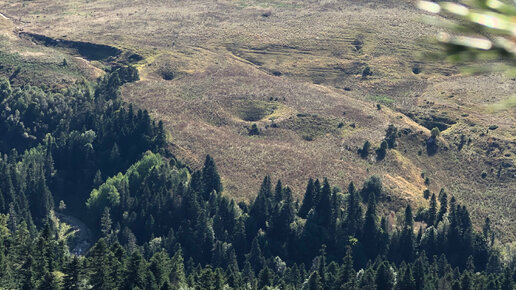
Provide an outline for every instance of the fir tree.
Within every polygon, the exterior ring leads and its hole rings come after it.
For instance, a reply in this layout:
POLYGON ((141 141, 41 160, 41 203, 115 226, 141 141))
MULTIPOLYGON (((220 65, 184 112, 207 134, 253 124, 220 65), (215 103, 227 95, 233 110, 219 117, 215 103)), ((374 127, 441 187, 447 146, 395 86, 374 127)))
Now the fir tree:
POLYGON ((432 194, 430 202, 430 207, 428 213, 428 217, 427 224, 430 226, 435 224, 437 216, 437 207, 436 198, 435 194, 432 194))
POLYGON ((131 256, 128 265, 126 274, 125 285, 125 289, 133 289, 137 287, 140 289, 145 289, 145 276, 146 264, 144 259, 139 251, 135 251, 131 256))
POLYGON ((316 192, 313 179, 310 178, 307 185, 303 201, 300 209, 299 210, 298 215, 302 218, 306 218, 308 214, 309 211, 313 208, 316 192))
POLYGON ((71 262, 65 267, 64 272, 63 285, 65 290, 75 290, 80 289, 81 269, 81 267, 80 262, 77 256, 74 256, 71 262))
POLYGON ((375 281, 378 288, 379 289, 389 290, 393 288, 395 281, 391 268, 388 262, 384 262, 382 263, 381 263, 377 271, 375 281))
POLYGON ((379 231, 378 227, 376 211, 376 204, 375 197, 374 193, 370 193, 368 200, 368 205, 365 217, 364 225, 362 231, 362 235, 361 242, 363 243, 367 257, 372 258, 376 257, 378 251, 377 244, 379 231))
POLYGON ((362 218, 362 209, 360 205, 359 199, 359 195, 358 195, 353 183, 351 182, 348 187, 348 191, 349 195, 348 198, 345 223, 344 224, 346 233, 351 236, 355 236, 361 228, 362 218))
POLYGON ((410 266, 407 266, 401 278, 401 279, 397 285, 396 289, 399 290, 411 290, 416 289, 416 284, 412 274, 412 270, 410 266))
POLYGON ((213 190, 221 194, 222 190, 222 185, 221 180, 216 167, 215 162, 211 156, 207 154, 202 172, 202 178, 204 190, 204 195, 206 201, 213 190))
POLYGON ((443 220, 444 215, 447 213, 447 204, 448 200, 447 199, 447 195, 443 188, 440 192, 439 195, 440 207, 436 222, 436 224, 443 220))
POLYGON ((318 272, 316 271, 310 275, 310 276, 308 280, 303 288, 305 290, 324 290, 322 281, 321 283, 321 278, 318 272))

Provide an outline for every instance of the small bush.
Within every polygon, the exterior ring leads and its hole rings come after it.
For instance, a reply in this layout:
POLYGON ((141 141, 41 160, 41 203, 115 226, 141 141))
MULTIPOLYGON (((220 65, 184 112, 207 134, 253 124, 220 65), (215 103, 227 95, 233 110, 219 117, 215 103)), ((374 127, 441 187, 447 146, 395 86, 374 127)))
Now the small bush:
POLYGON ((261 16, 266 18, 271 16, 272 14, 273 13, 269 10, 270 11, 266 11, 261 14, 261 16))
POLYGON ((440 137, 440 132, 439 128, 435 127, 431 130, 431 135, 433 139, 434 137, 434 139, 438 137, 439 135, 440 137))
POLYGON ((259 135, 260 133, 260 132, 256 124, 254 124, 256 123, 252 124, 251 128, 247 130, 249 131, 248 134, 250 136, 259 135))
POLYGON ((372 76, 373 74, 370 67, 368 66, 366 66, 363 71, 362 74, 362 78, 364 78, 364 79, 368 77, 368 76, 372 76))
POLYGON ((306 141, 313 141, 313 136, 309 135, 303 135, 302 138, 306 141))
POLYGON ((426 188, 423 192, 423 195, 425 199, 429 199, 430 195, 430 191, 427 189, 426 188))
POLYGON ((380 146, 376 151, 377 156, 377 160, 383 160, 385 158, 388 146, 387 142, 384 139, 380 145, 380 146))
POLYGON ((161 73, 160 73, 163 80, 170 80, 174 79, 174 73, 172 71, 168 70, 162 70, 161 73))
POLYGON ((360 149, 359 150, 359 154, 360 154, 362 158, 366 158, 368 156, 370 148, 370 143, 369 141, 365 141, 362 148, 360 149))

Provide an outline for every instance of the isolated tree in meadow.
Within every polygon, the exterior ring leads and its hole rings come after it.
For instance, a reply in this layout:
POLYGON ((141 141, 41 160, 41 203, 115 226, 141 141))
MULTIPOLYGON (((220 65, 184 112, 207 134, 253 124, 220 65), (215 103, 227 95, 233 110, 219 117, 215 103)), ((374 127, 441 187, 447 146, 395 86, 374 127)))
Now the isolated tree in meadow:
POLYGON ((398 133, 397 127, 392 124, 390 124, 386 130, 385 140, 387 143, 389 149, 395 148, 397 145, 396 141, 398 133))
POLYGON ((380 146, 376 151, 377 156, 377 160, 379 160, 379 161, 384 159, 386 155, 388 147, 388 143, 384 140, 383 140, 380 145, 380 146))
POLYGON ((362 158, 366 158, 368 156, 371 145, 370 142, 366 140, 363 145, 363 147, 359 150, 359 154, 360 154, 362 158))

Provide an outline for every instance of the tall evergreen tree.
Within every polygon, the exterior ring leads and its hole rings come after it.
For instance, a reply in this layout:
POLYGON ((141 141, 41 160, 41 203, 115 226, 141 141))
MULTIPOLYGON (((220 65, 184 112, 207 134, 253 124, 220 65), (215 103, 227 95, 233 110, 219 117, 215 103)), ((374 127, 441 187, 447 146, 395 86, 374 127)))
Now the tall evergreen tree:
POLYGON ((368 204, 363 227, 361 235, 361 243, 363 244, 367 257, 371 259, 375 258, 378 253, 378 245, 379 231, 377 217, 376 212, 376 208, 375 193, 371 192, 368 199, 368 204))
POLYGON ((213 190, 221 194, 222 190, 222 185, 221 180, 216 167, 215 162, 211 156, 207 154, 202 172, 202 178, 204 190, 204 195, 206 201, 213 190))
POLYGON ((266 231, 267 227, 267 221, 269 220, 271 212, 271 201, 272 193, 270 177, 266 176, 263 181, 260 188, 259 192, 250 210, 250 217, 251 217, 249 229, 248 236, 254 236, 260 228, 266 231))
POLYGON ((429 226, 433 225, 436 223, 437 213, 437 205, 436 198, 435 194, 432 194, 430 202, 430 207, 428 213, 428 218, 427 222, 429 226))
POLYGON ((410 266, 407 266, 399 282, 396 287, 397 290, 412 290, 416 289, 416 284, 412 274, 412 270, 410 266))
POLYGON ((146 263, 139 251, 132 252, 132 254, 128 263, 127 271, 124 285, 125 284, 124 288, 129 289, 139 288, 140 289, 146 289, 145 275, 146 267, 146 263))
POLYGON ((310 178, 307 185, 302 204, 300 209, 299 210, 298 215, 303 218, 307 217, 308 213, 314 206, 314 201, 316 197, 316 188, 315 190, 314 182, 312 178, 310 178))
POLYGON ((347 205, 346 216, 345 222, 343 223, 345 227, 345 232, 350 236, 356 236, 362 225, 362 209, 360 205, 359 196, 354 186, 353 182, 351 182, 348 187, 348 193, 349 193, 347 205))
POLYGON ((316 271, 314 271, 310 276, 307 281, 304 287, 302 288, 305 290, 323 290, 323 284, 321 280, 321 278, 318 272, 316 271))
POLYGON ((80 261, 79 260, 77 256, 74 256, 72 260, 65 268, 63 274, 64 272, 63 283, 63 289, 68 290, 75 290, 80 289, 81 269, 80 261))
POLYGON ((413 217, 411 207, 410 205, 407 205, 405 212, 405 220, 403 229, 401 235, 400 242, 400 246, 398 252, 400 253, 402 260, 407 262, 411 262, 414 256, 414 245, 413 222, 413 217))
POLYGON ((443 220, 444 215, 446 214, 448 209, 447 206, 448 201, 446 192, 442 188, 439 194, 440 207, 439 212, 437 218, 436 224, 443 220))
POLYGON ((393 289, 395 282, 395 280, 391 267, 388 262, 384 262, 382 263, 381 263, 377 271, 375 280, 377 287, 377 289, 388 290, 389 290, 393 289))

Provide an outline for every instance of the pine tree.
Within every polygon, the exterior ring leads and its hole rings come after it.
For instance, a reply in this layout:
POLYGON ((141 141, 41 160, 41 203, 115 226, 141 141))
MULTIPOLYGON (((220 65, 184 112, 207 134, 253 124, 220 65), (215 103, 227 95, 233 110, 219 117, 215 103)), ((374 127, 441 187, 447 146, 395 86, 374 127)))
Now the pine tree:
POLYGON ((386 130, 386 135, 384 140, 385 140, 388 146, 388 148, 395 148, 397 144, 396 142, 397 134, 398 136, 398 131, 396 127, 392 124, 390 124, 386 130))
POLYGON ((308 280, 303 288, 305 290, 323 290, 323 285, 321 281, 321 278, 318 272, 316 271, 310 275, 310 276, 308 280))
POLYGON ((413 217, 411 207, 410 205, 407 205, 405 212, 405 221, 400 240, 400 244, 399 253, 402 259, 407 262, 411 262, 413 258, 414 254, 414 245, 413 222, 413 217))
POLYGON ((169 281, 170 272, 172 268, 172 264, 171 260, 168 255, 163 249, 153 255, 150 260, 149 269, 156 281, 156 285, 161 288, 165 283, 169 281))
POLYGON ((395 282, 393 274, 390 266, 388 262, 385 262, 381 263, 377 271, 375 281, 378 288, 379 289, 389 290, 393 288, 395 282))
POLYGON ((275 204, 276 204, 283 200, 283 191, 284 191, 281 180, 279 178, 278 180, 275 187, 274 196, 274 200, 275 204))
POLYGON ((352 250, 350 246, 346 246, 346 255, 343 260, 343 263, 341 269, 338 274, 336 281, 337 285, 347 286, 343 288, 345 288, 352 289, 356 283, 356 274, 353 265, 353 261, 352 250))
POLYGON ((388 145, 388 144, 385 140, 381 142, 380 146, 376 151, 377 156, 377 160, 380 161, 384 159, 387 153, 388 145))
POLYGON ((259 244, 258 239, 259 238, 255 237, 252 242, 251 250, 250 251, 248 255, 247 253, 246 259, 247 257, 246 261, 250 263, 250 264, 256 273, 257 272, 261 269, 262 269, 265 264, 265 260, 262 254, 262 251, 259 244))
POLYGON ((165 148, 167 143, 167 138, 162 119, 158 123, 157 131, 156 136, 154 142, 154 146, 159 153, 159 150, 165 148))
POLYGON ((439 212, 437 218, 436 224, 443 220, 444 215, 447 213, 447 204, 448 200, 447 199, 447 195, 443 188, 440 192, 439 195, 440 207, 439 212))
POLYGON ((367 257, 372 259, 377 256, 378 250, 377 243, 379 235, 378 236, 379 231, 378 227, 376 211, 376 207, 375 194, 371 192, 368 199, 368 205, 365 217, 364 225, 362 230, 361 241, 364 246, 366 253, 367 257))
POLYGON ((363 145, 362 149, 359 150, 359 154, 360 154, 362 158, 366 158, 368 156, 371 145, 370 142, 366 140, 363 145))
POLYGON ((28 255, 25 262, 22 266, 20 270, 21 286, 22 284, 21 289, 26 290, 30 290, 35 289, 36 285, 35 284, 35 275, 33 267, 34 263, 34 259, 33 259, 32 255, 28 255))
POLYGON ((424 252, 423 253, 415 262, 414 269, 414 279, 415 285, 414 289, 419 290, 423 290, 426 283, 425 276, 426 272, 425 267, 426 262, 424 252))
POLYGON ((430 207, 428 213, 428 218, 427 222, 430 227, 436 223, 437 211, 437 205, 436 198, 435 194, 432 194, 430 202, 430 207))
POLYGON ((207 200, 212 191, 215 191, 221 194, 222 190, 222 185, 221 180, 216 167, 215 162, 211 156, 207 154, 202 172, 202 178, 204 190, 204 199, 207 200))
POLYGON ((400 281, 397 285, 396 289, 399 290, 411 290, 416 289, 416 284, 412 274, 412 270, 410 266, 407 266, 400 281))
POLYGON ((104 290, 113 289, 115 284, 111 275, 112 268, 109 262, 109 256, 112 254, 107 247, 105 240, 101 238, 97 242, 90 250, 88 260, 89 269, 90 273, 90 282, 92 286, 96 289, 100 289, 104 290))
POLYGON ((313 179, 310 178, 307 185, 303 201, 300 209, 299 210, 298 215, 302 218, 306 218, 308 214, 309 211, 313 208, 316 191, 313 179))
POLYGON ((175 287, 178 287, 184 284, 186 280, 185 275, 184 265, 184 261, 181 248, 179 248, 174 255, 171 261, 170 278, 170 284, 175 287))
POLYGON ((61 289, 57 279, 54 274, 50 272, 46 272, 39 283, 36 289, 41 290, 56 290, 61 289))
MULTIPOLYGON (((374 271, 369 267, 362 275, 359 284, 359 289, 370 290, 375 290, 377 289, 374 271)), ((378 288, 378 290, 380 289, 382 288, 378 288)))
POLYGON ((258 279, 258 289, 262 289, 268 286, 273 286, 273 272, 266 266, 259 272, 258 279))
POLYGON ((362 209, 360 205, 359 196, 355 188, 353 183, 351 182, 348 187, 349 196, 348 197, 347 209, 346 213, 347 213, 344 225, 345 225, 345 231, 348 235, 352 236, 356 236, 362 225, 362 209))
POLYGON ((102 235, 106 240, 109 243, 111 243, 112 227, 112 221, 110 215, 110 209, 107 207, 105 207, 103 213, 101 217, 100 225, 102 235))
POLYGON ((330 226, 332 217, 334 217, 333 213, 332 202, 331 204, 332 195, 331 188, 327 179, 325 178, 319 201, 315 207, 314 211, 317 218, 317 223, 328 230, 329 226, 330 226))
POLYGON ((248 236, 254 236, 259 229, 267 230, 267 222, 270 217, 271 209, 271 199, 272 194, 270 178, 269 176, 266 176, 263 181, 261 185, 260 190, 250 210, 250 214, 251 218, 250 222, 253 222, 249 228, 248 236))
POLYGON ((64 283, 63 288, 66 290, 75 290, 79 289, 80 284, 81 272, 81 267, 80 262, 77 256, 74 256, 71 262, 65 267, 64 272, 64 277, 63 279, 64 283))
POLYGON ((125 289, 134 289, 136 286, 140 289, 145 289, 145 276, 146 264, 144 259, 139 251, 135 251, 131 256, 128 265, 126 274, 125 285, 125 289))

